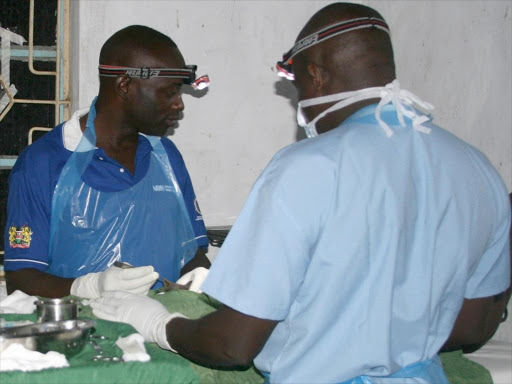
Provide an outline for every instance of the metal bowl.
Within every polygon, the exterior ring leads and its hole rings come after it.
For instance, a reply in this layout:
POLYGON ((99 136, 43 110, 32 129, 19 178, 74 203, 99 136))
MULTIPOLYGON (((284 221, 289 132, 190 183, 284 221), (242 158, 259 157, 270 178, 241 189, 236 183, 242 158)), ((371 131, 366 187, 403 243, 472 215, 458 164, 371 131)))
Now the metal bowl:
POLYGON ((78 301, 71 299, 43 299, 35 302, 36 307, 37 319, 37 323, 46 322, 59 321, 72 320, 77 319, 78 315, 78 301))
POLYGON ((22 344, 25 348, 45 353, 49 351, 54 351, 62 353, 69 357, 73 356, 80 352, 88 341, 90 334, 95 323, 93 320, 68 320, 66 321, 60 321, 39 323, 15 327, 5 328, 0 329, 0 353, 7 348, 10 344, 17 343, 22 344))

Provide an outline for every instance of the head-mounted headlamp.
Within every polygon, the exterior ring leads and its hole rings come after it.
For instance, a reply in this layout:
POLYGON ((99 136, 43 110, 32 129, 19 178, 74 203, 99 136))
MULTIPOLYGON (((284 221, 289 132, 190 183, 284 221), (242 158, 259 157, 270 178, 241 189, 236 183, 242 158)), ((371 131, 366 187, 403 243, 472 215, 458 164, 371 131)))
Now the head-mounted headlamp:
POLYGON ((385 21, 381 19, 370 17, 363 17, 344 21, 333 25, 332 25, 305 37, 295 43, 291 49, 283 55, 283 60, 277 62, 276 67, 278 76, 283 77, 289 80, 294 80, 295 77, 292 71, 292 67, 293 57, 300 52, 329 38, 351 31, 364 28, 376 28, 384 31, 389 34, 389 28, 385 21))
POLYGON ((208 87, 210 81, 208 75, 204 75, 196 79, 196 73, 197 65, 187 65, 183 68, 158 68, 142 67, 138 68, 121 66, 103 65, 99 65, 99 75, 106 77, 114 77, 126 75, 130 77, 138 77, 143 79, 147 79, 155 77, 172 78, 183 79, 185 84, 189 84, 195 89, 200 90, 208 87))

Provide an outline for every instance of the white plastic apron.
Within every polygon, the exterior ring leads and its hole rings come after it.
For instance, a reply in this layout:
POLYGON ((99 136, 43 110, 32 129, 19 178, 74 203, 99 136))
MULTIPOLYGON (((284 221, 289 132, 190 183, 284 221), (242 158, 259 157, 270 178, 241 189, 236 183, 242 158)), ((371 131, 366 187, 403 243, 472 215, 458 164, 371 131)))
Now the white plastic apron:
MULTIPOLYGON (((166 152, 159 137, 146 136, 153 148, 147 173, 136 185, 118 192, 105 192, 97 190, 82 180, 82 176, 89 166, 96 148, 96 137, 94 124, 96 98, 90 108, 86 129, 78 146, 69 159, 62 170, 53 195, 50 231, 49 258, 49 273, 63 277, 77 277, 85 274, 104 270, 118 260, 130 263, 135 266, 152 265, 160 275, 172 281, 176 281, 183 265, 195 256, 197 249, 195 236, 184 201, 166 152)), ((158 288, 162 284, 157 282, 153 288, 158 288)))

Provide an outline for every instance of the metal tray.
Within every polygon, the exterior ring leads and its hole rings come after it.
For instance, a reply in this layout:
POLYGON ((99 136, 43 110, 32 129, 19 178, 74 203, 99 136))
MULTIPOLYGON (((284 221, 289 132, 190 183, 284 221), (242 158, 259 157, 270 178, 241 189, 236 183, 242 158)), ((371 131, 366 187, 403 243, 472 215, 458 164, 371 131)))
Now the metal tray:
POLYGON ((95 324, 94 320, 69 320, 65 321, 46 322, 15 327, 4 328, 0 328, 0 353, 7 348, 10 344, 17 343, 22 344, 25 348, 45 353, 49 351, 54 351, 62 353, 69 357, 73 356, 80 352, 88 341, 90 333, 95 324))

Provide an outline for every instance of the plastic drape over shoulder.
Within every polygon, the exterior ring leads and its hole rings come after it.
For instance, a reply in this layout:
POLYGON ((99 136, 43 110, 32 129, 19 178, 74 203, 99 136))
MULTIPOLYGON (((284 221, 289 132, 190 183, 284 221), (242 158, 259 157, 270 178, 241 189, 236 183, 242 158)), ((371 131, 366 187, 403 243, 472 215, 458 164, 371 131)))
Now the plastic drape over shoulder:
MULTIPOLYGON (((90 172, 96 149, 96 136, 94 124, 95 114, 95 98, 89 112, 86 130, 77 148, 64 166, 55 189, 52 202, 49 255, 50 266, 47 272, 62 277, 77 277, 92 272, 102 271, 117 261, 127 262, 135 266, 152 265, 160 275, 172 281, 176 281, 183 265, 193 258, 197 250, 197 244, 185 203, 168 157, 159 137, 146 136, 153 148, 147 173, 142 180, 128 189, 117 192, 106 192, 98 190, 84 181, 83 175, 90 172)), ((153 288, 158 288, 161 283, 157 282, 153 288)))

